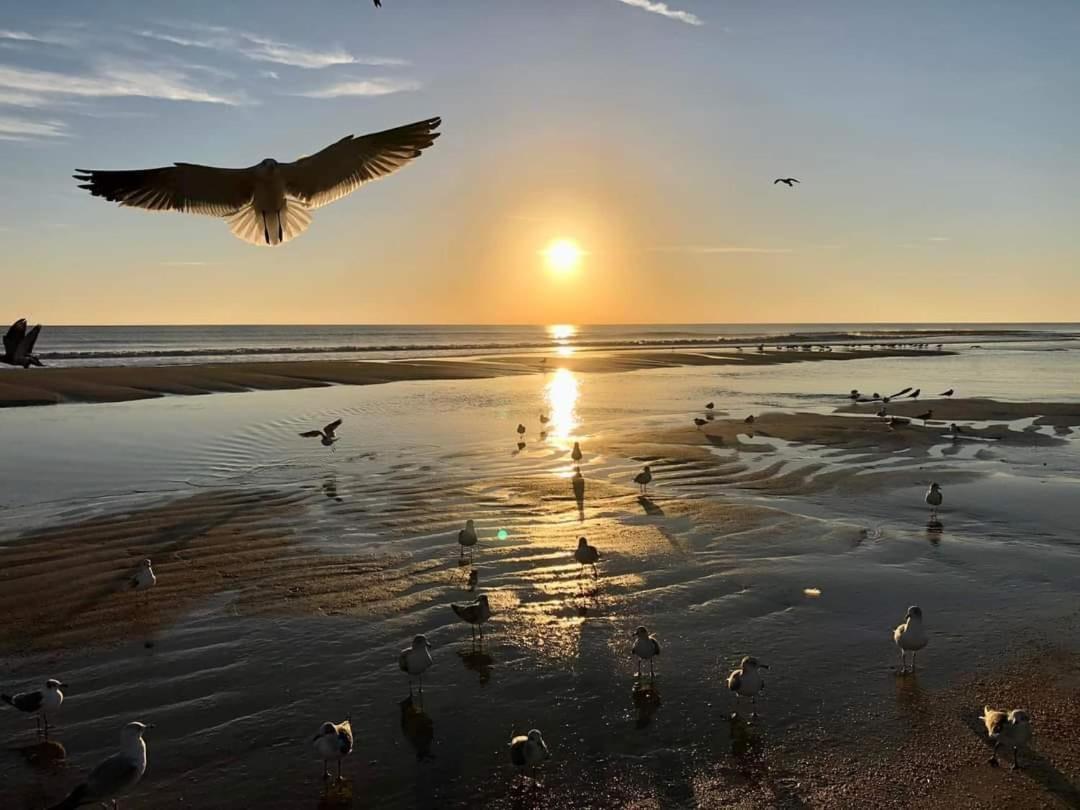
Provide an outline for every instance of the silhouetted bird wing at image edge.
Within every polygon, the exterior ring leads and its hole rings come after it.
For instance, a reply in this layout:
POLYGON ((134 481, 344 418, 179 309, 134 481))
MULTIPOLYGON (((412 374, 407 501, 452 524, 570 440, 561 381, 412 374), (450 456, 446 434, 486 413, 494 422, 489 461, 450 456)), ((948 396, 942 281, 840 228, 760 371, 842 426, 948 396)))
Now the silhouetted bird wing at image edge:
POLYGON ((286 163, 263 162, 247 168, 222 168, 186 163, 151 169, 110 171, 78 170, 74 176, 92 195, 126 206, 156 211, 175 211, 226 218, 234 235, 253 244, 277 245, 296 237, 310 225, 310 210, 335 202, 368 182, 389 175, 416 158, 438 138, 439 116, 396 128, 360 136, 349 135, 314 154, 286 163))

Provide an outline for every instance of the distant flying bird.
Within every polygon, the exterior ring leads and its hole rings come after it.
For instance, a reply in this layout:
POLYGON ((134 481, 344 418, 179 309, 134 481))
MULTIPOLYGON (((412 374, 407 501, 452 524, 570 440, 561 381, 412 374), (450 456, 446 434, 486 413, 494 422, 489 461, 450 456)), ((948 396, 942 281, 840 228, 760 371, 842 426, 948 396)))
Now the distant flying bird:
POLYGON ((635 476, 633 480, 639 485, 642 494, 646 494, 648 485, 652 480, 651 470, 649 465, 645 465, 642 471, 635 476))
POLYGON ((67 686, 53 678, 46 681, 44 689, 10 695, 6 694, 0 694, 0 700, 20 711, 28 714, 41 715, 41 718, 36 717, 40 733, 41 722, 44 718, 45 731, 48 735, 48 712, 58 710, 63 702, 64 696, 61 690, 67 686))
POLYGON ((98 804, 105 805, 110 799, 116 808, 116 798, 133 789, 140 781, 147 767, 147 748, 142 736, 145 730, 154 726, 132 721, 126 725, 122 732, 121 750, 105 759, 92 770, 85 782, 75 787, 64 800, 53 806, 50 810, 74 810, 82 805, 98 804))
POLYGON ((791 187, 795 184, 800 182, 798 179, 791 177, 787 178, 778 178, 774 181, 774 185, 778 183, 783 183, 791 187))
POLYGON ((319 756, 323 759, 324 765, 323 779, 328 778, 330 774, 327 765, 329 760, 336 759, 338 767, 338 780, 342 779, 341 769, 342 759, 353 750, 354 740, 350 717, 342 722, 338 724, 330 722, 323 723, 318 734, 313 739, 313 744, 319 756))
POLYGON ((419 156, 439 135, 440 118, 436 117, 364 136, 348 136, 314 154, 284 164, 268 158, 249 168, 233 169, 181 163, 155 169, 115 171, 79 170, 73 177, 92 194, 124 206, 155 210, 170 210, 225 218, 235 236, 252 244, 279 245, 305 232, 311 221, 310 211, 338 200, 370 181, 386 176, 419 156))
POLYGON ((654 665, 653 658, 660 655, 661 649, 655 635, 650 635, 648 629, 644 626, 640 626, 635 630, 634 643, 630 654, 638 659, 638 676, 641 677, 641 664, 644 659, 650 662, 650 676, 654 678, 654 665))
POLYGON ((341 425, 343 420, 339 418, 333 422, 328 424, 321 430, 313 430, 300 433, 300 437, 320 437, 322 446, 331 447, 338 439, 334 433, 341 425))
POLYGON ((41 325, 37 325, 27 331, 27 319, 19 319, 10 326, 3 339, 4 353, 0 358, 0 362, 10 365, 28 368, 32 365, 41 367, 43 364, 32 351, 41 330, 41 325))
POLYGON ((1030 740, 1032 730, 1030 717, 1027 712, 1021 709, 1017 709, 1007 712, 993 709, 989 706, 984 706, 984 713, 980 718, 984 722, 989 737, 994 743, 993 752, 989 762, 994 767, 998 767, 997 756, 998 748, 1003 745, 1012 747, 1014 755, 1013 769, 1019 769, 1018 750, 1030 740))
POLYGON ((894 629, 893 635, 894 641, 900 651, 901 659, 900 674, 907 671, 906 653, 911 652, 911 672, 914 673, 915 667, 915 653, 927 646, 928 640, 922 621, 922 609, 917 606, 910 606, 906 612, 905 621, 894 629))
POLYGON ((951 388, 946 391, 939 394, 939 396, 944 397, 952 397, 954 393, 954 389, 951 388))

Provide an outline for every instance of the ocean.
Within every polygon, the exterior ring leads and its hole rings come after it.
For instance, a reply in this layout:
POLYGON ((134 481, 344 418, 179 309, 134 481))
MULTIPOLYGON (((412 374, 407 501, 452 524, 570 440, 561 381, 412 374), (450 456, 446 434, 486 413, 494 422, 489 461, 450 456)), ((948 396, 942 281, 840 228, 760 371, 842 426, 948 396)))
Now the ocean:
POLYGON ((544 325, 488 326, 466 325, 341 325, 319 326, 294 325, 162 326, 46 326, 38 342, 38 355, 49 366, 165 365, 256 360, 347 359, 392 359, 539 351, 570 347, 581 349, 745 346, 760 343, 792 343, 909 342, 981 344, 990 342, 1023 344, 1027 348, 1046 348, 1048 342, 1059 348, 1080 347, 1080 324, 953 324, 746 324, 544 325))

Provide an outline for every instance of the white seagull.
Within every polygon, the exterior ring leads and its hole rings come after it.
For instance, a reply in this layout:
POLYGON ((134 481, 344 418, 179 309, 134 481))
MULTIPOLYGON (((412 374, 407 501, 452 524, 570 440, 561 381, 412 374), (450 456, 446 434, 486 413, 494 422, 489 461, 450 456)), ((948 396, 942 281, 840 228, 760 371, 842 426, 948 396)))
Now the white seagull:
POLYGON ((911 672, 914 673, 915 667, 915 654, 927 646, 928 640, 923 623, 923 616, 921 608, 917 606, 912 606, 907 609, 904 623, 897 626, 893 632, 893 639, 900 651, 901 661, 900 674, 907 672, 906 654, 911 651, 911 672))
POLYGON ((638 676, 641 677, 641 666, 643 660, 648 660, 650 664, 650 676, 654 678, 654 665, 653 658, 660 655, 661 649, 655 635, 650 635, 648 629, 644 626, 640 626, 635 630, 634 643, 630 653, 638 659, 638 676))
POLYGON ((153 587, 156 583, 157 579, 152 569, 150 559, 145 559, 141 561, 138 569, 129 581, 131 589, 140 591, 144 591, 153 587))
POLYGON ((993 709, 989 706, 984 706, 984 713, 981 717, 986 727, 989 737, 995 743, 990 760, 991 766, 998 767, 997 754, 998 748, 1003 745, 1012 747, 1014 755, 1013 769, 1019 769, 1018 750, 1029 741, 1032 733, 1031 719, 1027 712, 1021 709, 1017 709, 1007 712, 993 709))
POLYGON ((535 782, 536 767, 544 761, 550 758, 550 753, 540 731, 532 728, 527 735, 513 736, 510 743, 510 754, 512 764, 518 768, 518 772, 522 773, 526 767, 533 767, 533 781, 535 782))
POLYGON ((472 549, 478 544, 478 536, 472 519, 468 519, 465 524, 465 527, 458 532, 457 538, 460 548, 460 557, 464 560, 464 552, 466 548, 470 548, 470 559, 473 553, 472 549))
POLYGON ((147 748, 142 734, 154 725, 131 721, 122 730, 120 751, 110 756, 94 768, 84 782, 76 787, 63 801, 53 806, 50 810, 72 810, 83 805, 111 802, 114 809, 118 806, 117 798, 134 788, 144 775, 147 765, 147 748))
POLYGON ((639 484, 641 494, 647 494, 647 485, 651 482, 653 477, 651 473, 651 469, 649 465, 645 465, 642 471, 633 478, 634 482, 639 484))
POLYGON ((361 136, 350 135, 312 155, 284 164, 268 158, 253 166, 234 170, 179 162, 163 168, 120 171, 78 170, 74 177, 91 194, 125 206, 157 211, 170 210, 225 218, 235 236, 252 244, 275 246, 291 240, 307 229, 311 221, 311 211, 344 197, 367 182, 388 175, 419 156, 437 137, 441 118, 435 117, 392 129, 361 136))
POLYGON ((937 482, 932 482, 927 491, 924 498, 925 503, 931 507, 931 519, 937 518, 937 510, 943 501, 943 494, 940 486, 937 482))
POLYGON ((739 668, 731 672, 727 680, 727 687, 739 697, 750 697, 752 705, 751 718, 757 717, 756 708, 756 696, 766 687, 760 669, 769 669, 768 665, 759 663, 753 656, 747 656, 741 660, 739 668))
POLYGON ((336 759, 338 767, 338 780, 342 779, 342 759, 352 751, 354 739, 351 724, 351 718, 347 717, 343 722, 336 724, 328 721, 322 724, 318 733, 313 739, 313 744, 318 754, 324 762, 324 779, 330 776, 327 765, 329 760, 336 759))
POLYGON ((39 734, 41 730, 42 719, 44 720, 45 734, 48 735, 48 713, 57 711, 63 702, 64 696, 62 690, 68 686, 55 679, 50 679, 46 681, 44 689, 10 695, 6 694, 0 694, 0 700, 25 713, 34 714, 37 722, 39 734))
POLYGON ((325 426, 322 430, 313 430, 302 432, 298 435, 306 438, 319 437, 323 446, 333 448, 334 443, 340 439, 336 435, 336 431, 344 421, 340 418, 325 426))
POLYGON ((399 657, 399 668, 408 674, 409 678, 410 696, 412 695, 412 680, 414 676, 419 678, 419 690, 422 695, 422 677, 424 672, 434 663, 430 651, 431 645, 425 635, 419 634, 413 638, 412 646, 401 651, 399 657))
POLYGON ((586 537, 583 536, 578 539, 578 545, 574 553, 574 558, 580 565, 579 574, 583 573, 585 565, 591 565, 593 570, 594 578, 598 577, 596 565, 600 558, 600 554, 597 548, 589 544, 586 537))

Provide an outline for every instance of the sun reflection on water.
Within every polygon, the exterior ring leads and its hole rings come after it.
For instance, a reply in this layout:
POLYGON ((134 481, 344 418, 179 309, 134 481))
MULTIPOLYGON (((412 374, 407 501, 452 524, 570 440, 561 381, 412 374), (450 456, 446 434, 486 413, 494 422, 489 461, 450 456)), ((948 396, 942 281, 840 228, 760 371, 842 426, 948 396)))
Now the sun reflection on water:
POLYGON ((567 439, 579 425, 576 413, 576 407, 579 395, 579 386, 577 378, 574 373, 564 368, 558 368, 545 386, 545 397, 547 401, 550 419, 547 430, 549 436, 558 439, 567 439))

